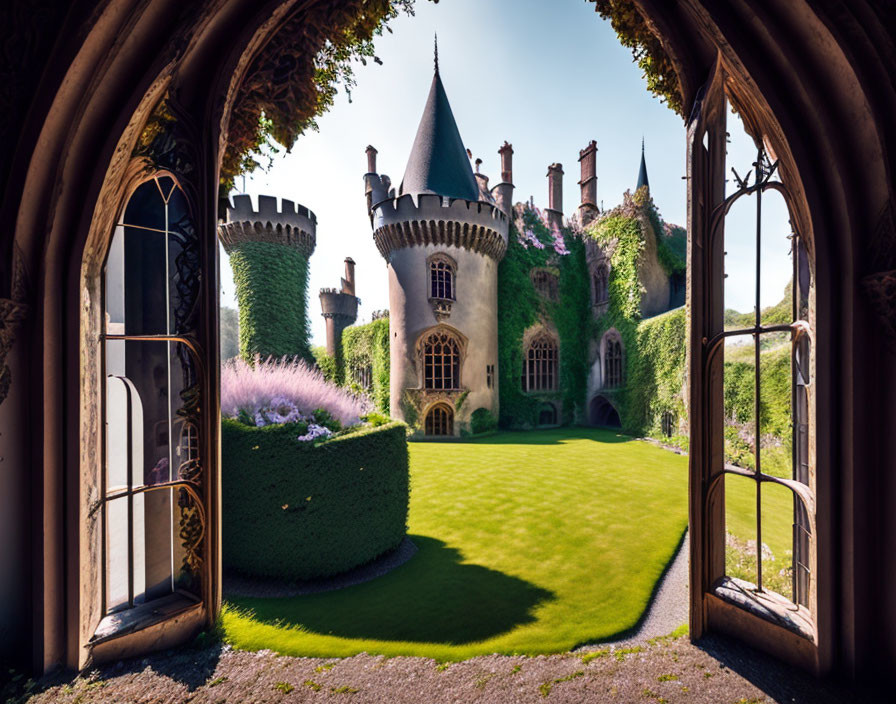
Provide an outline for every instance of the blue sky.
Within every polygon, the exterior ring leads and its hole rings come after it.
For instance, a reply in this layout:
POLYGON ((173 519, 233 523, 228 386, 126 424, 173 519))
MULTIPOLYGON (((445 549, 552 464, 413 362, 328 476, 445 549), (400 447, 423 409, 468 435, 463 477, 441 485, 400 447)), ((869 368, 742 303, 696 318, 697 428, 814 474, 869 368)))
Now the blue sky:
MULTIPOLYGON (((642 135, 645 140, 652 195, 665 221, 686 224, 685 135, 682 120, 649 93, 629 50, 620 45, 611 27, 583 0, 443 0, 439 4, 418 0, 415 17, 400 16, 375 46, 383 65, 358 66, 351 104, 343 92, 331 110, 319 119, 319 131, 303 135, 289 154, 280 153, 269 172, 257 171, 245 178, 245 193, 285 197, 308 206, 318 217, 317 248, 311 259, 310 306, 314 344, 324 344, 324 327, 317 296, 319 288, 337 286, 346 255, 355 258, 360 321, 388 305, 386 265, 373 244, 363 189, 367 144, 378 149, 378 169, 397 184, 401 179, 433 75, 433 33, 438 32, 440 71, 463 140, 494 185, 499 179, 498 147, 507 139, 514 147, 515 201, 534 196, 537 205, 547 205, 547 166, 556 160, 564 165, 564 211, 570 216, 579 202, 579 152, 592 138, 597 141, 598 202, 612 208, 637 181, 642 135)), ((748 253, 753 224, 750 205, 737 205, 741 227, 729 227, 729 306, 746 311, 752 306, 752 262, 748 253)), ((763 306, 779 301, 788 264, 779 257, 762 259, 774 271, 763 291, 763 306)), ((742 175, 755 157, 755 149, 733 124, 730 156, 742 175)), ((226 255, 222 254, 222 305, 234 306, 234 287, 226 255)), ((779 251, 786 215, 780 206, 766 208, 768 223, 775 222, 779 251)), ((242 178, 237 178, 238 193, 243 191, 242 178)))

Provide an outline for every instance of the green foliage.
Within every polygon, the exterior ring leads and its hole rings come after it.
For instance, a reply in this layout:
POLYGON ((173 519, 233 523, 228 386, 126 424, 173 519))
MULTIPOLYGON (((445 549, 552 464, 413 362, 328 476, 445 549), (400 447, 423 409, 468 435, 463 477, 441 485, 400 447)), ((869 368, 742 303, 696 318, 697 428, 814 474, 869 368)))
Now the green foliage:
POLYGON ((232 251, 230 255, 239 306, 240 355, 248 362, 252 362, 257 354, 263 357, 299 357, 311 361, 312 357, 309 345, 309 334, 307 290, 309 273, 307 256, 293 248, 278 244, 263 242, 247 242, 232 251))
POLYGON ((369 424, 373 427, 378 427, 392 421, 387 415, 376 412, 372 412, 362 416, 362 421, 369 424))
POLYGON ((639 274, 640 263, 645 249, 645 221, 650 222, 656 235, 660 260, 668 273, 680 271, 674 248, 663 241, 666 228, 649 197, 647 189, 643 188, 633 194, 626 193, 623 204, 606 214, 589 228, 586 234, 598 242, 610 258, 610 276, 608 286, 609 303, 606 311, 596 322, 595 339, 599 340, 609 329, 615 329, 621 337, 624 351, 625 374, 623 387, 607 392, 616 401, 623 429, 630 434, 662 437, 661 420, 664 413, 669 411, 676 419, 684 416, 685 410, 682 394, 686 359, 685 346, 687 319, 683 307, 643 321, 640 312, 642 290, 639 274))
POLYGON ((633 0, 589 0, 595 3, 595 10, 604 19, 609 19, 622 45, 631 49, 635 61, 644 73, 648 90, 658 97, 683 118, 685 117, 683 101, 679 81, 673 64, 663 48, 661 40, 653 33, 633 0))
POLYGON ((307 129, 317 129, 316 119, 331 107, 341 85, 348 95, 355 84, 353 64, 356 60, 365 65, 368 58, 380 63, 374 52, 373 39, 389 29, 387 24, 402 11, 413 15, 413 0, 341 0, 307 4, 291 16, 258 53, 240 87, 230 120, 227 148, 223 156, 220 175, 222 194, 229 191, 236 175, 254 170, 259 164, 258 157, 280 151, 278 144, 289 150, 307 129))
POLYGON ((321 346, 314 346, 310 349, 317 366, 323 374, 326 380, 337 384, 341 384, 343 371, 336 358, 329 355, 325 347, 321 346))
POLYGON ((588 326, 581 323, 589 318, 590 284, 586 267, 583 241, 568 230, 562 232, 564 244, 570 254, 558 255, 553 248, 551 234, 535 213, 527 209, 523 216, 524 224, 546 247, 522 246, 516 226, 511 225, 507 252, 498 269, 498 300, 503 302, 498 311, 498 321, 500 412, 499 422, 502 427, 535 426, 538 409, 543 400, 561 399, 563 403, 563 423, 570 423, 583 411, 587 374, 588 326), (521 385, 523 365, 523 337, 526 330, 537 323, 552 320, 559 336, 559 387, 557 392, 532 394, 523 392, 521 385), (530 277, 532 269, 549 267, 558 273, 558 301, 546 300, 537 293, 530 277))
POLYGON ((471 415, 470 423, 472 435, 479 434, 496 430, 498 426, 498 420, 492 412, 485 408, 477 408, 471 415))
POLYGON ((315 445, 297 442, 298 423, 252 428, 226 418, 222 422, 223 547, 224 567, 258 576, 298 580, 307 580, 340 573, 365 563, 398 546, 406 534, 409 496, 408 455, 404 424, 394 423, 362 430, 315 445))
POLYGON ((390 361, 389 320, 386 316, 366 324, 354 326, 345 329, 342 336, 342 351, 345 381, 356 391, 363 390, 353 384, 352 369, 371 366, 371 388, 366 391, 373 401, 376 409, 383 413, 388 414, 390 410, 390 361))
POLYGON ((239 326, 238 311, 230 307, 222 306, 219 313, 220 321, 220 357, 222 362, 239 355, 239 326))

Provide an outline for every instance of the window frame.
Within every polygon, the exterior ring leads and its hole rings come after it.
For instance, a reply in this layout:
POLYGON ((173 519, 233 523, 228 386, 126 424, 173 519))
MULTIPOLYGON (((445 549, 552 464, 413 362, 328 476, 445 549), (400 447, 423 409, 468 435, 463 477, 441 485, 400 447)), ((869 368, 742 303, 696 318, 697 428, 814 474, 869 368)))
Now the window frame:
POLYGON ((524 349, 523 359, 522 390, 527 393, 556 392, 559 387, 559 346, 556 336, 545 330, 540 330, 531 337, 524 349), (547 353, 546 357, 538 358, 536 347, 547 353))
POLYGON ((433 404, 428 408, 424 417, 424 435, 428 437, 452 437, 454 434, 454 409, 447 403, 441 401, 433 404), (447 432, 434 433, 429 430, 435 426, 436 420, 436 414, 439 414, 439 427, 444 428, 447 432))
MULTIPOLYGON (((418 339, 417 348, 420 388, 426 392, 441 391, 460 391, 463 387, 462 377, 463 365, 465 357, 465 340, 456 331, 446 326, 442 325, 425 330, 418 339), (446 367, 444 361, 438 366, 443 370, 441 386, 428 385, 429 381, 427 374, 427 346, 434 337, 443 338, 442 345, 449 342, 453 345, 456 356, 456 362, 448 366, 451 371, 451 380, 454 384, 450 386, 444 386, 444 371, 446 367)), ((432 381, 435 381, 435 372, 433 372, 432 381)), ((444 360, 445 354, 440 356, 444 360)))
POLYGON ((454 259, 443 252, 436 252, 427 258, 428 292, 428 301, 444 301, 457 302, 457 264, 454 259), (438 281, 439 273, 442 273, 442 280, 438 281))

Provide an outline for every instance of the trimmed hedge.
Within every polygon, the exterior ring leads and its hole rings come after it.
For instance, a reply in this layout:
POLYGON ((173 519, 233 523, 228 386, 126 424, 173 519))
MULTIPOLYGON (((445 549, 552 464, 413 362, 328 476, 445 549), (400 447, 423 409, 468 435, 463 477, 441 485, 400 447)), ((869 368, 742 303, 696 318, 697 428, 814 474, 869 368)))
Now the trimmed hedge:
POLYGON ((409 464, 405 425, 394 422, 344 435, 317 445, 298 442, 296 424, 255 428, 225 418, 222 422, 223 567, 255 576, 305 580, 334 575, 360 566, 397 547, 406 535, 409 499, 409 464))

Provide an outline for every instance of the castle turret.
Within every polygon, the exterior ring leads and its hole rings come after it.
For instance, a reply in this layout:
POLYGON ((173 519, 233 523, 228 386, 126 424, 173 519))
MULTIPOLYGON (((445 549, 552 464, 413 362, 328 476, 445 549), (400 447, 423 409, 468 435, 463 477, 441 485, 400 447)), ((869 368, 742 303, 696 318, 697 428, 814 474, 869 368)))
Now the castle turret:
POLYGON ((497 265, 507 249, 511 195, 510 145, 502 153, 502 182, 489 192, 487 176, 472 170, 437 67, 401 185, 396 192, 387 176, 371 172, 365 174, 365 189, 370 207, 374 241, 388 265, 390 306, 390 414, 414 425, 419 433, 430 435, 455 435, 468 426, 472 412, 481 407, 497 414, 497 265))
POLYGON ((597 146, 595 140, 591 140, 587 146, 580 151, 579 159, 581 171, 581 177, 579 182, 581 194, 581 200, 578 210, 580 223, 585 226, 597 217, 598 211, 596 198, 597 192, 596 159, 597 146))
POLYGON ((552 229, 560 229, 563 224, 563 187, 562 180, 564 172, 560 163, 553 163, 548 168, 548 189, 549 203, 546 212, 548 220, 551 225, 552 229))
POLYGON ((345 260, 345 276, 341 281, 341 289, 322 288, 319 294, 322 312, 326 322, 326 343, 327 353, 334 358, 341 354, 341 340, 344 329, 354 323, 357 318, 357 312, 359 300, 355 295, 354 260, 347 256, 345 260))
POLYGON ((253 209, 251 196, 238 194, 226 208, 227 221, 218 227, 219 238, 229 256, 234 275, 240 320, 240 355, 251 360, 255 355, 280 357, 295 356, 310 359, 307 295, 309 259, 316 245, 316 216, 309 209, 286 199, 279 201, 275 197, 263 195, 258 197, 258 210, 253 209))
POLYGON ((512 181, 512 160, 513 150, 511 145, 506 140, 498 152, 501 157, 501 182, 492 188, 491 192, 497 206, 505 215, 509 216, 513 207, 513 193, 514 187, 512 181))
POLYGON ((643 187, 647 187, 649 191, 649 183, 646 164, 644 140, 642 136, 642 151, 638 179, 636 189, 637 190, 643 187))

